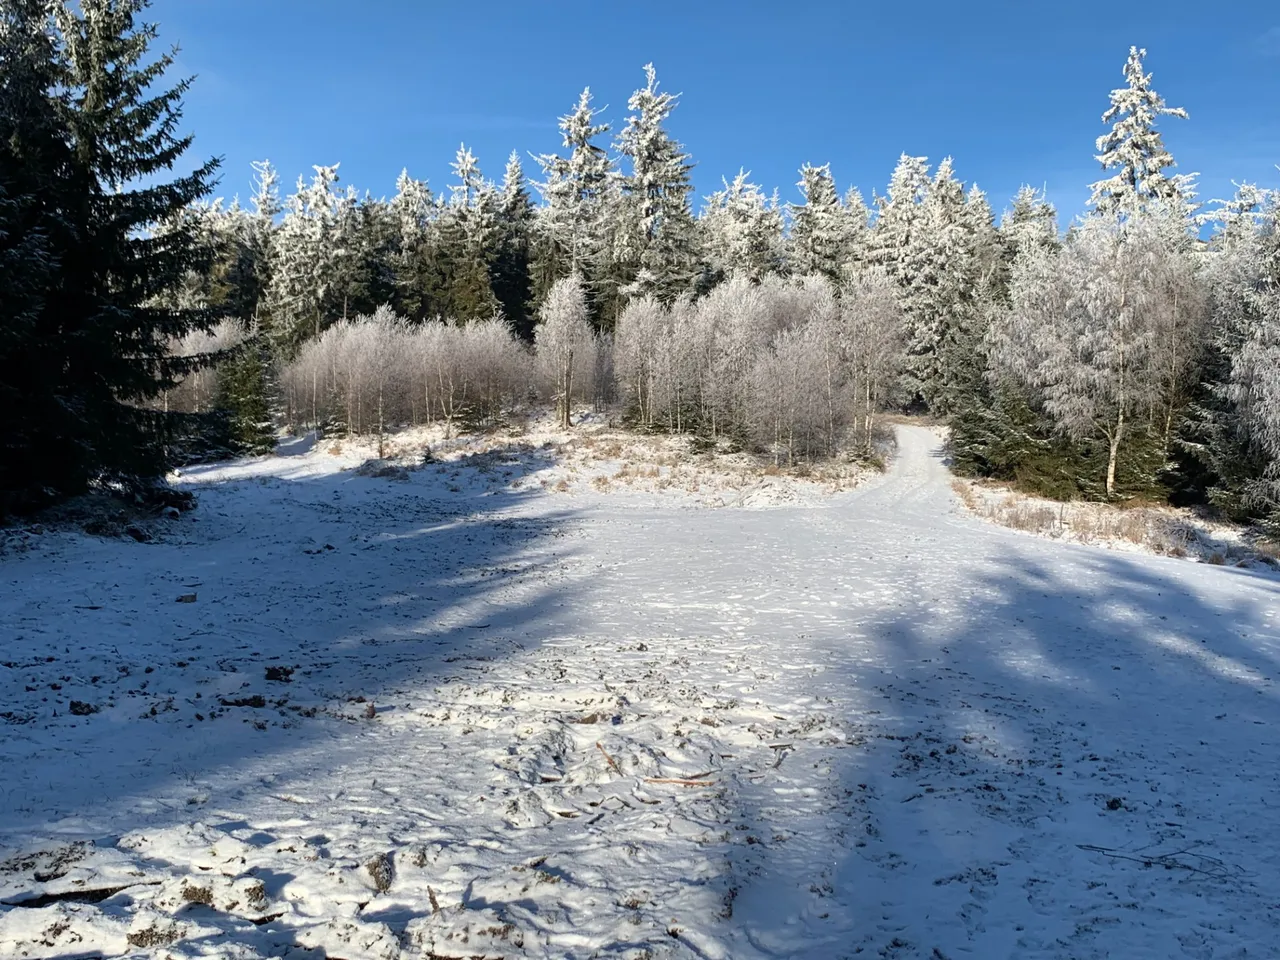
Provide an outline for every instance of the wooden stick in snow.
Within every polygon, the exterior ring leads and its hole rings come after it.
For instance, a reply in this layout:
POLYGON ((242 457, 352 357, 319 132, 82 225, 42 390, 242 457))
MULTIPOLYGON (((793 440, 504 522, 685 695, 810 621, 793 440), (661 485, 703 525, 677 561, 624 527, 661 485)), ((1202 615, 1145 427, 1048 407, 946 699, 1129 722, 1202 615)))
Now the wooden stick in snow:
POLYGON ((624 775, 620 767, 613 757, 608 753, 600 742, 597 742, 596 745, 614 771, 620 776, 624 775))

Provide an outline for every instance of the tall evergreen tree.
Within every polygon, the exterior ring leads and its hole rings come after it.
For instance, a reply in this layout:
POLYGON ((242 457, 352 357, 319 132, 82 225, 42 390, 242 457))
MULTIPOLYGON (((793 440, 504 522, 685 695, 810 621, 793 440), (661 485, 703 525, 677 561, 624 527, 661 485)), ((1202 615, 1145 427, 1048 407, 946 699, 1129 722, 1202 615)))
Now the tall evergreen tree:
POLYGON ((886 197, 876 197, 877 218, 866 245, 866 260, 883 268, 885 272, 902 286, 910 272, 911 243, 917 234, 920 207, 929 185, 928 166, 924 157, 913 157, 903 154, 896 165, 890 180, 886 197))
POLYGON ((612 209, 617 184, 614 162, 596 140, 611 130, 608 123, 598 123, 589 88, 583 90, 573 111, 558 121, 567 156, 548 154, 537 157, 545 180, 535 185, 544 201, 535 220, 532 280, 534 301, 542 302, 555 282, 576 273, 582 280, 589 303, 600 299, 596 281, 610 266, 609 241, 606 232, 608 214, 612 209))
POLYGON ((48 324, 46 294, 56 281, 58 258, 52 247, 54 223, 48 223, 43 197, 70 173, 70 153, 53 93, 60 79, 61 59, 48 25, 47 5, 41 0, 16 0, 0 5, 0 402, 6 412, 0 423, 0 516, 41 500, 45 479, 31 458, 51 428, 70 429, 57 421, 65 415, 57 401, 59 354, 55 352, 57 331, 48 324))
POLYGON ((300 175, 295 191, 285 202, 285 215, 273 237, 272 254, 274 269, 266 297, 271 339, 282 356, 291 357, 306 338, 317 336, 333 319, 328 310, 331 285, 338 270, 338 236, 339 200, 332 188, 339 177, 335 166, 314 166, 315 175, 309 185, 300 175))
POLYGON ((451 197, 439 220, 440 247, 450 266, 445 314, 464 322, 491 317, 500 305, 491 286, 491 265, 496 260, 500 241, 500 198, 490 183, 484 179, 475 156, 463 145, 459 149, 452 167, 457 181, 451 188, 451 197))
POLYGON ((508 159, 501 188, 497 250, 491 272, 493 292, 511 329, 524 340, 532 341, 535 319, 532 308, 531 243, 535 210, 518 154, 514 150, 508 159))
POLYGON ((1270 512, 1257 495, 1257 480, 1266 474, 1269 459, 1250 421, 1247 396, 1257 370, 1238 361, 1266 325, 1280 323, 1280 239, 1277 203, 1252 184, 1242 184, 1233 199, 1222 204, 1214 217, 1217 227, 1209 245, 1205 269, 1210 319, 1194 391, 1178 430, 1181 494, 1193 500, 1206 500, 1234 520, 1255 519, 1270 512))
POLYGON ((1090 205, 1103 214, 1133 215, 1142 212, 1151 201, 1178 204, 1183 202, 1187 178, 1166 176, 1166 169, 1175 166, 1173 158, 1165 147, 1160 132, 1155 128, 1159 118, 1165 116, 1188 118, 1185 109, 1168 107, 1163 99, 1151 86, 1151 75, 1143 72, 1144 50, 1132 46, 1124 70, 1126 86, 1112 91, 1109 108, 1102 117, 1102 123, 1112 123, 1112 129, 1097 139, 1098 159, 1104 170, 1116 170, 1113 175, 1092 185, 1090 205))
POLYGON ((635 91, 627 103, 632 111, 616 142, 620 153, 629 161, 630 170, 622 178, 623 197, 614 254, 620 265, 620 292, 628 296, 653 296, 666 303, 690 292, 700 272, 700 260, 690 202, 692 162, 683 148, 664 127, 680 97, 659 89, 653 64, 645 65, 646 86, 635 91))
POLYGON ((699 221, 703 247, 707 255, 711 284, 718 283, 735 274, 742 274, 754 281, 782 270, 785 262, 784 219, 775 194, 771 197, 766 196, 758 185, 748 180, 749 172, 741 169, 731 182, 725 179, 723 189, 709 196, 699 221))
POLYGON ((798 276, 818 275, 838 283, 848 252, 846 248, 847 228, 843 207, 828 165, 816 166, 805 164, 800 170, 801 178, 797 185, 806 202, 791 206, 791 244, 790 265, 792 273, 798 276))
POLYGON ((392 232, 391 270, 394 281, 393 301, 398 314, 418 323, 441 312, 432 298, 437 285, 433 259, 434 247, 433 238, 436 228, 435 218, 438 208, 428 183, 412 178, 405 168, 396 180, 397 193, 389 203, 389 215, 392 232))
POLYGON ((5 14, 17 28, 4 42, 18 44, 20 56, 3 64, 4 83, 15 82, 22 96, 5 100, 5 123, 16 122, 5 152, 4 186, 18 199, 37 187, 41 207, 26 236, 42 238, 51 270, 41 283, 43 302, 26 318, 36 366, 24 401, 30 412, 15 445, 23 454, 4 473, 7 499, 22 506, 40 497, 73 495, 101 479, 137 486, 160 476, 169 464, 172 420, 144 406, 205 358, 173 357, 169 344, 195 329, 210 328, 215 318, 210 309, 171 307, 165 299, 189 271, 207 271, 213 254, 179 213, 208 193, 218 162, 212 159, 185 176, 164 180, 193 142, 177 132, 189 79, 158 90, 173 62, 173 54, 150 55, 157 28, 138 21, 146 0, 83 0, 42 14, 33 3, 5 4, 5 14))
POLYGON ((863 265, 867 257, 871 233, 871 211, 857 187, 852 185, 846 192, 842 207, 843 220, 842 241, 844 260, 841 266, 843 278, 848 279, 861 273, 863 265))

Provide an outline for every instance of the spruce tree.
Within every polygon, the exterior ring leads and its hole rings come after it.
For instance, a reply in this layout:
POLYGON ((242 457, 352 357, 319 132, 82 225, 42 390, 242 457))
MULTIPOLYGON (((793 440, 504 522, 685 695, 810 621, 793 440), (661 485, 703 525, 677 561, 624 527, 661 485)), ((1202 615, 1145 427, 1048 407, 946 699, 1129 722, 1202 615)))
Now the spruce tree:
POLYGON ((784 219, 776 195, 766 196, 758 185, 748 180, 749 172, 741 169, 731 182, 724 179, 722 189, 709 196, 698 224, 707 258, 711 286, 720 283, 737 273, 755 281, 781 271, 785 262, 784 219))
POLYGON ((1280 319, 1280 239, 1277 203, 1252 184, 1241 184, 1234 199, 1223 203, 1214 218, 1218 226, 1210 242, 1205 269, 1210 321, 1193 394, 1178 429, 1177 448, 1179 462, 1177 494, 1194 501, 1207 501, 1232 520, 1250 520, 1266 514, 1257 497, 1257 479, 1266 474, 1268 458, 1250 420, 1247 401, 1249 376, 1239 360, 1259 331, 1280 319))
POLYGON ((800 170, 801 178, 797 185, 805 200, 803 204, 791 206, 791 245, 790 266, 795 276, 822 276, 833 282, 838 282, 847 256, 845 213, 828 164, 819 167, 806 163, 800 170))
POLYGON ((508 159, 501 189, 499 213, 499 232, 496 255, 491 270, 493 292, 509 325, 516 334, 526 341, 532 341, 535 320, 532 309, 531 235, 534 218, 534 207, 518 154, 514 150, 508 159))
POLYGON ((611 241, 607 234, 609 215, 614 208, 617 175, 614 162, 596 141, 610 130, 609 124, 597 122, 590 90, 584 88, 573 111, 559 120, 563 146, 568 151, 567 156, 548 154, 537 157, 545 180, 535 184, 544 202, 535 219, 532 272, 533 300, 542 302, 555 282, 576 273, 582 281, 590 309, 608 296, 600 291, 605 282, 599 279, 609 270, 611 241))
POLYGON ((272 239, 273 273, 266 294, 266 310, 269 317, 269 332, 274 348, 284 358, 292 357, 307 338, 318 336, 333 318, 328 311, 330 287, 338 269, 338 198, 332 189, 339 176, 335 166, 314 166, 315 175, 309 185, 300 175, 294 193, 285 201, 285 214, 272 239))
POLYGON ((14 124, 5 149, 4 186, 19 203, 33 188, 41 201, 24 237, 44 243, 49 272, 39 280, 44 300, 23 321, 30 335, 28 413, 7 446, 20 452, 18 468, 5 471, 9 501, 28 506, 39 498, 73 495, 102 480, 139 490, 166 471, 172 450, 173 420, 144 406, 207 358, 171 356, 170 344, 193 330, 212 327, 215 317, 210 309, 167 306, 166 297, 190 271, 207 272, 212 252, 180 212, 208 193, 218 162, 211 159, 186 176, 164 179, 190 146, 193 138, 177 133, 189 80, 162 88, 174 54, 150 55, 157 28, 138 20, 146 0, 83 0, 42 14, 34 3, 8 3, 4 12, 20 30, 6 30, 6 41, 21 45, 21 57, 4 59, 5 85, 13 81, 18 98, 5 97, 5 122, 14 124))
POLYGON ((389 257, 394 290, 392 301, 398 314, 417 324, 438 313, 432 298, 434 272, 432 263, 433 237, 438 206, 427 182, 411 178, 405 168, 396 180, 397 193, 390 202, 388 212, 392 234, 392 247, 389 257))
POLYGON ((1132 46, 1124 70, 1126 86, 1112 91, 1109 108, 1102 117, 1102 123, 1112 123, 1112 129, 1097 139, 1098 160, 1105 170, 1116 170, 1112 176, 1093 184, 1089 204, 1100 213, 1126 216, 1142 213, 1150 202, 1182 204, 1189 178, 1167 176, 1165 170, 1176 165, 1155 125, 1161 116, 1188 118, 1185 109, 1168 107, 1163 99, 1151 86, 1152 76, 1143 72, 1143 60, 1147 50, 1132 46))
POLYGON ((841 277, 847 280, 859 274, 863 265, 866 261, 871 232, 871 211, 857 187, 851 186, 846 193, 842 206, 842 246, 844 259, 841 268, 841 277))
POLYGON ((450 266, 445 314, 463 322, 491 317, 500 306, 491 286, 491 265, 496 258, 500 235, 500 200, 492 184, 484 179, 475 156, 464 145, 459 148, 452 168, 458 181, 452 188, 450 200, 440 219, 440 241, 450 266))
POLYGON ((680 143, 674 140, 665 126, 680 97, 659 89, 653 64, 645 65, 646 86, 634 92, 628 103, 632 112, 616 143, 620 153, 629 161, 630 169, 622 179, 623 195, 615 251, 620 267, 620 292, 627 296, 653 296, 666 303, 690 292, 700 272, 700 261, 690 203, 692 162, 680 143))

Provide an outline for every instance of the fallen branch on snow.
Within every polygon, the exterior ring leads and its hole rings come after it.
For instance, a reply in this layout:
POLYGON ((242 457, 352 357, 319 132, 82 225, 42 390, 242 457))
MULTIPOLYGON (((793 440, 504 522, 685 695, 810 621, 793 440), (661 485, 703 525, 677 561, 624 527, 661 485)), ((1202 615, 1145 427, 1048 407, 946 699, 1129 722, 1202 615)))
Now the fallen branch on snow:
POLYGON ((1216 879, 1230 879, 1242 877, 1244 872, 1241 868, 1230 865, 1214 857, 1192 852, 1190 848, 1165 854, 1126 853, 1111 848, 1090 844, 1076 844, 1079 849, 1089 852, 1095 852, 1112 858, 1138 862, 1145 866, 1161 866, 1167 869, 1179 869, 1212 877, 1216 879), (1180 859, 1180 857, 1192 857, 1204 862, 1207 866, 1198 866, 1180 859))
POLYGON ((618 764, 610 754, 605 749, 601 743, 597 741, 596 745, 609 764, 619 776, 623 776, 623 772, 618 764))

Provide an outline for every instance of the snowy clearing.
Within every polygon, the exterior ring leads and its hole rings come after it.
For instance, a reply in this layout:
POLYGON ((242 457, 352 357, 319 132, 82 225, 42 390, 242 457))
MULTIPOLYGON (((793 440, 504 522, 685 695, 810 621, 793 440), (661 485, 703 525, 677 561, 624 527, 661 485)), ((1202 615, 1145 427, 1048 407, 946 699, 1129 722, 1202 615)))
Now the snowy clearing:
POLYGON ((191 472, 202 505, 164 543, 144 544, 48 533, 30 550, 1 557, 0 956, 330 957, 541 957, 1234 958, 1274 956, 1280 937, 1280 704, 1280 582, 1259 573, 1033 539, 961 514, 933 432, 903 426, 892 471, 855 489, 761 509, 691 509, 687 495, 543 488, 537 470, 566 470, 531 450, 381 477, 357 475, 343 458, 313 451, 191 472))

